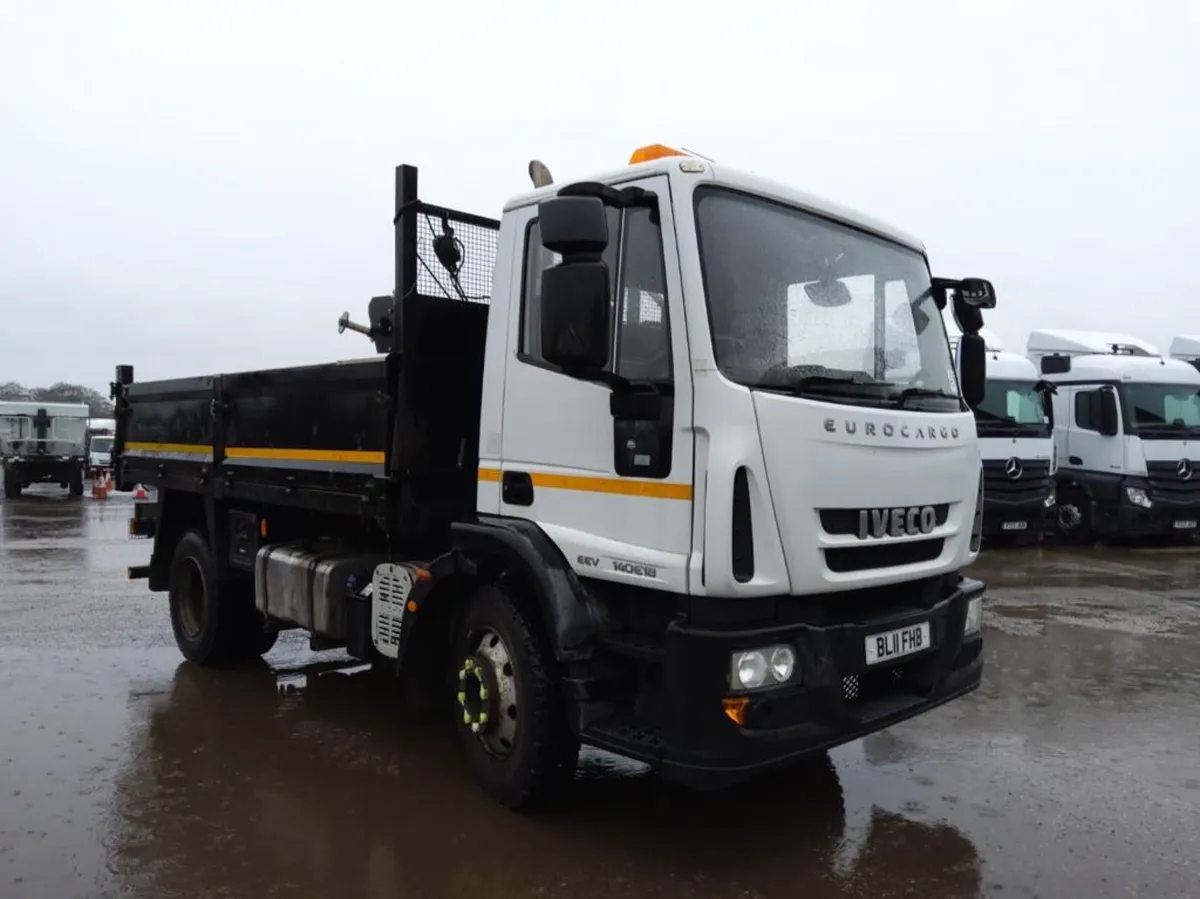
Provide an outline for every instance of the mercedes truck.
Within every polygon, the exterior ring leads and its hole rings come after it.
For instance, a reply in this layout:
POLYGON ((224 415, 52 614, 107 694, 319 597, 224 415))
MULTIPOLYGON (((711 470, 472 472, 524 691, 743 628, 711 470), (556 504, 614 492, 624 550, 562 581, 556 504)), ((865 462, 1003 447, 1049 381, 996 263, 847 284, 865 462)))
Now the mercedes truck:
POLYGON ((1057 480, 1060 534, 1073 541, 1090 542, 1097 538, 1180 537, 1193 539, 1200 528, 1200 378, 1200 371, 1185 361, 1163 357, 1153 344, 1128 335, 1089 331, 1035 330, 1028 337, 1027 352, 1045 379, 1054 384, 1054 435, 1059 466, 1057 480))
POLYGON ((530 164, 535 189, 509 200, 499 221, 427 203, 418 196, 416 167, 397 168, 394 291, 371 299, 364 323, 343 314, 338 329, 367 337, 375 354, 338 363, 143 381, 121 365, 114 380, 116 489, 155 486, 157 500, 135 504, 129 532, 152 541, 148 562, 128 572, 165 594, 179 651, 196 665, 231 665, 268 652, 281 628, 302 628, 315 648, 337 647, 398 677, 397 687, 452 715, 469 771, 500 803, 521 808, 549 795, 573 771, 581 743, 644 761, 674 781, 708 787, 729 784, 869 734, 968 694, 981 683, 984 584, 963 574, 980 552, 983 478, 971 404, 984 394, 983 310, 996 305, 989 281, 934 277, 922 242, 886 223, 773 181, 654 144, 614 171, 557 185, 543 164, 530 164), (957 378, 940 310, 949 307, 967 336, 963 377, 957 378))
POLYGON ((1041 376, 1034 364, 1024 355, 1005 351, 997 336, 986 330, 982 333, 987 349, 986 388, 983 399, 973 407, 984 472, 984 511, 983 524, 985 540, 1039 538, 1055 530, 1057 456, 1053 434, 1053 413, 1052 396, 1056 388, 1041 376))

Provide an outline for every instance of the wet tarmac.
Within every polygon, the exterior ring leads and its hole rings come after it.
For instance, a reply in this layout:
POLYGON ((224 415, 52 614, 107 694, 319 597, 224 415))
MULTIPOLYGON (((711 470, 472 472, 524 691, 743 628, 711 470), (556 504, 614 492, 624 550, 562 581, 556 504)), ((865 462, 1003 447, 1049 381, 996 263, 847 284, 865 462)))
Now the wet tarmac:
POLYGON ((524 818, 495 807, 469 780, 446 733, 402 721, 389 694, 368 673, 346 673, 336 653, 311 654, 301 636, 287 633, 260 670, 215 674, 182 664, 173 643, 164 599, 124 580, 125 565, 147 562, 150 545, 125 538, 130 498, 72 500, 49 488, 0 505, 0 891, 2 899, 100 897, 472 897, 874 897, 1200 897, 1200 549, 1103 551, 1014 550, 986 553, 974 572, 989 582, 985 683, 973 696, 847 747, 805 768, 728 792, 702 795, 664 786, 639 767, 600 753, 585 753, 579 776, 558 809, 524 818))

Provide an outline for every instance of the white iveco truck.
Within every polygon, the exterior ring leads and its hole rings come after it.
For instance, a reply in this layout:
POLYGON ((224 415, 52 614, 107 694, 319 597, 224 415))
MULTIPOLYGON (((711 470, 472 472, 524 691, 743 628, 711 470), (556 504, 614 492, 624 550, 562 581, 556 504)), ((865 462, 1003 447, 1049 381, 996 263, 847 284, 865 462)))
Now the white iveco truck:
POLYGON ((1152 344, 1126 335, 1090 331, 1036 330, 1028 338, 1027 351, 1045 378, 1055 384, 1054 414, 1056 447, 1059 463, 1058 484, 1059 526, 1065 537, 1087 542, 1098 536, 1138 537, 1196 534, 1200 520, 1200 433, 1200 371, 1184 361, 1162 357, 1152 344))
POLYGON ((371 300, 368 324, 339 323, 372 339, 379 356, 342 363, 141 383, 122 365, 115 381, 117 489, 155 485, 157 502, 137 504, 130 533, 155 539, 150 563, 130 571, 168 594, 177 644, 196 664, 226 664, 267 651, 278 628, 303 627, 319 642, 396 669, 401 680, 452 708, 469 766, 489 791, 514 808, 545 794, 574 764, 581 742, 644 760, 676 780, 708 785, 732 781, 873 732, 963 695, 980 684, 983 583, 961 575, 980 550, 982 477, 974 418, 967 404, 983 397, 986 364, 979 311, 996 303, 988 281, 933 278, 923 244, 898 229, 790 187, 658 146, 637 152, 628 167, 559 186, 532 164, 535 190, 509 201, 499 222, 421 202, 413 166, 397 170, 395 293, 371 300), (961 383, 956 375, 941 311, 949 306, 965 334, 961 383))

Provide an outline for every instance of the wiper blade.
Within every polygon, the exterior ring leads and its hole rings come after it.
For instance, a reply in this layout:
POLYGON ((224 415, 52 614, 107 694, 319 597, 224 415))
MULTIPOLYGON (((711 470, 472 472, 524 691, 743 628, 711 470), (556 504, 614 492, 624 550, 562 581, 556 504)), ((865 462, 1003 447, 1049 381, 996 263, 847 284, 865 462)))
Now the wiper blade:
POLYGON ((959 400, 958 396, 944 391, 920 387, 908 387, 899 391, 895 394, 895 398, 899 407, 904 407, 909 399, 925 397, 933 397, 959 400))
POLYGON ((843 393, 862 395, 871 395, 875 392, 868 388, 883 386, 881 382, 823 375, 811 375, 803 377, 778 381, 762 381, 754 386, 765 389, 785 391, 798 395, 810 392, 843 393))

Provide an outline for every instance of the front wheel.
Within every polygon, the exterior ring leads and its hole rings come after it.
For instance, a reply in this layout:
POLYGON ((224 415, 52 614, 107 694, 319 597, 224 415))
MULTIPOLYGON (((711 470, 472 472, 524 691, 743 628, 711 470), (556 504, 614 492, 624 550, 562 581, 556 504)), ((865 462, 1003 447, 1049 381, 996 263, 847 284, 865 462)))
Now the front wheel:
POLYGON ((1057 505, 1058 525, 1059 531, 1065 540, 1074 544, 1088 544, 1094 542, 1094 535, 1091 517, 1091 503, 1087 495, 1081 490, 1074 488, 1064 491, 1059 497, 1057 505))
POLYGON ((456 691, 454 709, 459 734, 470 769, 487 791, 507 807, 515 809, 537 805, 574 772, 580 746, 568 728, 561 701, 557 664, 533 616, 520 608, 506 592, 492 585, 481 586, 472 597, 459 630, 454 654, 456 691))

